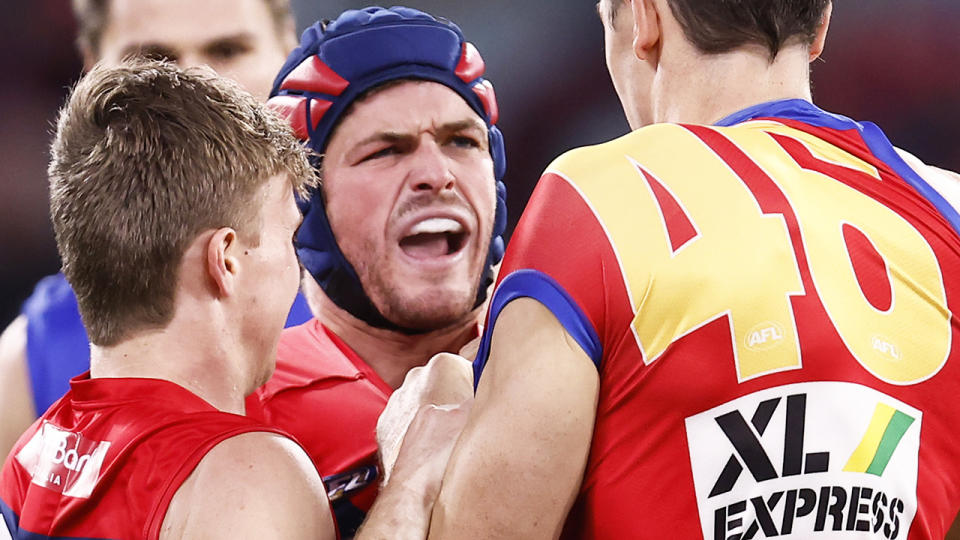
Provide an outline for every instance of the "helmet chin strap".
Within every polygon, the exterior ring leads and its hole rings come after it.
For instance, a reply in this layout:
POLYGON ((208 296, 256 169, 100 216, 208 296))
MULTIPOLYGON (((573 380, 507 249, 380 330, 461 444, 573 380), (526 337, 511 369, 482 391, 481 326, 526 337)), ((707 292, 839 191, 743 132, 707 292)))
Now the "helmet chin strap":
MULTIPOLYGON (((303 33, 299 47, 292 52, 274 83, 268 106, 286 118, 299 138, 318 155, 322 155, 334 127, 353 101, 369 89, 392 80, 424 80, 443 84, 459 95, 487 125, 496 191, 496 210, 491 240, 473 307, 482 305, 495 278, 493 268, 503 258, 506 221, 506 187, 502 181, 506 167, 503 137, 496 125, 499 113, 493 86, 483 78, 485 65, 477 49, 465 40, 458 26, 414 9, 398 7, 388 9, 372 7, 361 10, 349 10, 332 22, 315 24, 303 33)), ((414 335, 433 331, 407 328, 390 321, 375 307, 364 289, 354 268, 344 256, 330 228, 322 193, 318 189, 307 201, 298 201, 305 218, 294 242, 301 263, 336 305, 373 327, 414 335)))

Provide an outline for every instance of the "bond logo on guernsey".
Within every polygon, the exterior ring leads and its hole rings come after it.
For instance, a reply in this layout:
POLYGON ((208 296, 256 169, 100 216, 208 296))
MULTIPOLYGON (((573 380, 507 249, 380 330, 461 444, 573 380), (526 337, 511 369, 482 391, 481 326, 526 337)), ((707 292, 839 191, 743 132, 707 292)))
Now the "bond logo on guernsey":
POLYGON ((746 540, 756 538, 906 538, 917 509, 917 475, 922 412, 875 390, 853 383, 817 382, 784 386, 753 393, 686 419, 686 431, 703 535, 708 540, 746 540))
POLYGON ((85 498, 90 496, 100 476, 101 467, 111 442, 90 440, 77 433, 66 431, 46 421, 16 456, 17 461, 30 473, 34 484, 59 492, 68 497, 85 498))

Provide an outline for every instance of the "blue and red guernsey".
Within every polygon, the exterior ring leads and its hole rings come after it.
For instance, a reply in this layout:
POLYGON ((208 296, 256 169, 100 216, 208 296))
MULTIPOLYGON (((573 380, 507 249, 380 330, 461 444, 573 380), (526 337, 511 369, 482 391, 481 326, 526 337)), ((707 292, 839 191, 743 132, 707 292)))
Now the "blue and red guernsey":
POLYGON ((960 304, 960 215, 901 159, 877 127, 824 112, 803 100, 766 103, 730 117, 716 126, 653 125, 603 145, 575 150, 559 158, 544 174, 509 245, 474 374, 480 380, 492 329, 504 304, 517 297, 534 297, 549 307, 596 364, 601 382, 592 448, 581 491, 566 524, 565 535, 572 538, 670 538, 741 539, 779 536, 805 539, 857 537, 909 539, 942 538, 960 507, 960 460, 956 459, 956 425, 960 424, 960 326, 954 314, 960 304))
POLYGON ((255 431, 285 434, 246 417, 222 412, 180 386, 157 379, 89 379, 85 374, 70 381, 71 390, 22 436, 5 462, 0 479, 0 538, 39 540, 47 538, 110 539, 157 539, 172 496, 210 449, 229 437, 255 431))

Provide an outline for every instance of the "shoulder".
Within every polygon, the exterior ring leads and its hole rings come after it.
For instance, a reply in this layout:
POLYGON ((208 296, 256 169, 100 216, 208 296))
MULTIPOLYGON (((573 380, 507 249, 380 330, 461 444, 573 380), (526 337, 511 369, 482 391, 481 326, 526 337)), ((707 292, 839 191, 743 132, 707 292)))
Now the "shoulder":
POLYGON ((546 174, 552 173, 560 175, 573 182, 578 182, 585 178, 597 178, 599 173, 610 172, 611 167, 631 166, 635 161, 642 161, 646 154, 657 152, 665 146, 673 147, 679 144, 686 144, 694 140, 687 128, 676 124, 653 124, 634 131, 605 143, 577 148, 566 152, 553 161, 546 169, 546 174))
POLYGON ((31 388, 26 353, 26 318, 20 315, 0 335, 0 390, 0 413, 3 417, 0 427, 0 460, 9 451, 20 435, 36 417, 38 412, 32 398, 31 388))
POLYGON ((36 285, 31 295, 24 303, 23 312, 27 315, 40 315, 53 311, 71 311, 78 315, 76 295, 62 273, 58 273, 41 279, 36 285))
POLYGON ((896 148, 897 152, 907 165, 912 169, 925 181, 932 187, 952 206, 956 209, 960 210, 960 174, 944 169, 939 168, 925 164, 917 157, 901 149, 896 148))
POLYGON ((312 538, 333 536, 333 523, 323 485, 317 472, 304 450, 292 440, 277 434, 264 432, 249 432, 226 439, 208 451, 188 479, 179 487, 171 502, 163 522, 161 538, 178 538, 183 536, 245 538, 312 538))
POLYGON ((25 363, 26 333, 27 319, 22 315, 13 320, 8 327, 0 333, 0 373, 6 372, 12 369, 22 369, 25 363))

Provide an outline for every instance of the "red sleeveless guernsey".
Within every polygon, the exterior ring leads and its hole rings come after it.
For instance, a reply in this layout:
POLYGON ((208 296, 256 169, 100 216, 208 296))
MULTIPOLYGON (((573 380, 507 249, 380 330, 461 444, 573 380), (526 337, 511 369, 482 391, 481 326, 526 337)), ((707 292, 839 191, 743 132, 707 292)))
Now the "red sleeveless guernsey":
POLYGON ((171 382, 156 379, 118 378, 89 379, 86 373, 70 381, 71 390, 25 432, 7 458, 0 477, 0 510, 4 516, 0 526, 0 538, 27 539, 59 538, 120 539, 157 539, 171 498, 207 452, 223 440, 246 432, 284 433, 243 416, 222 412, 187 390, 171 382))

